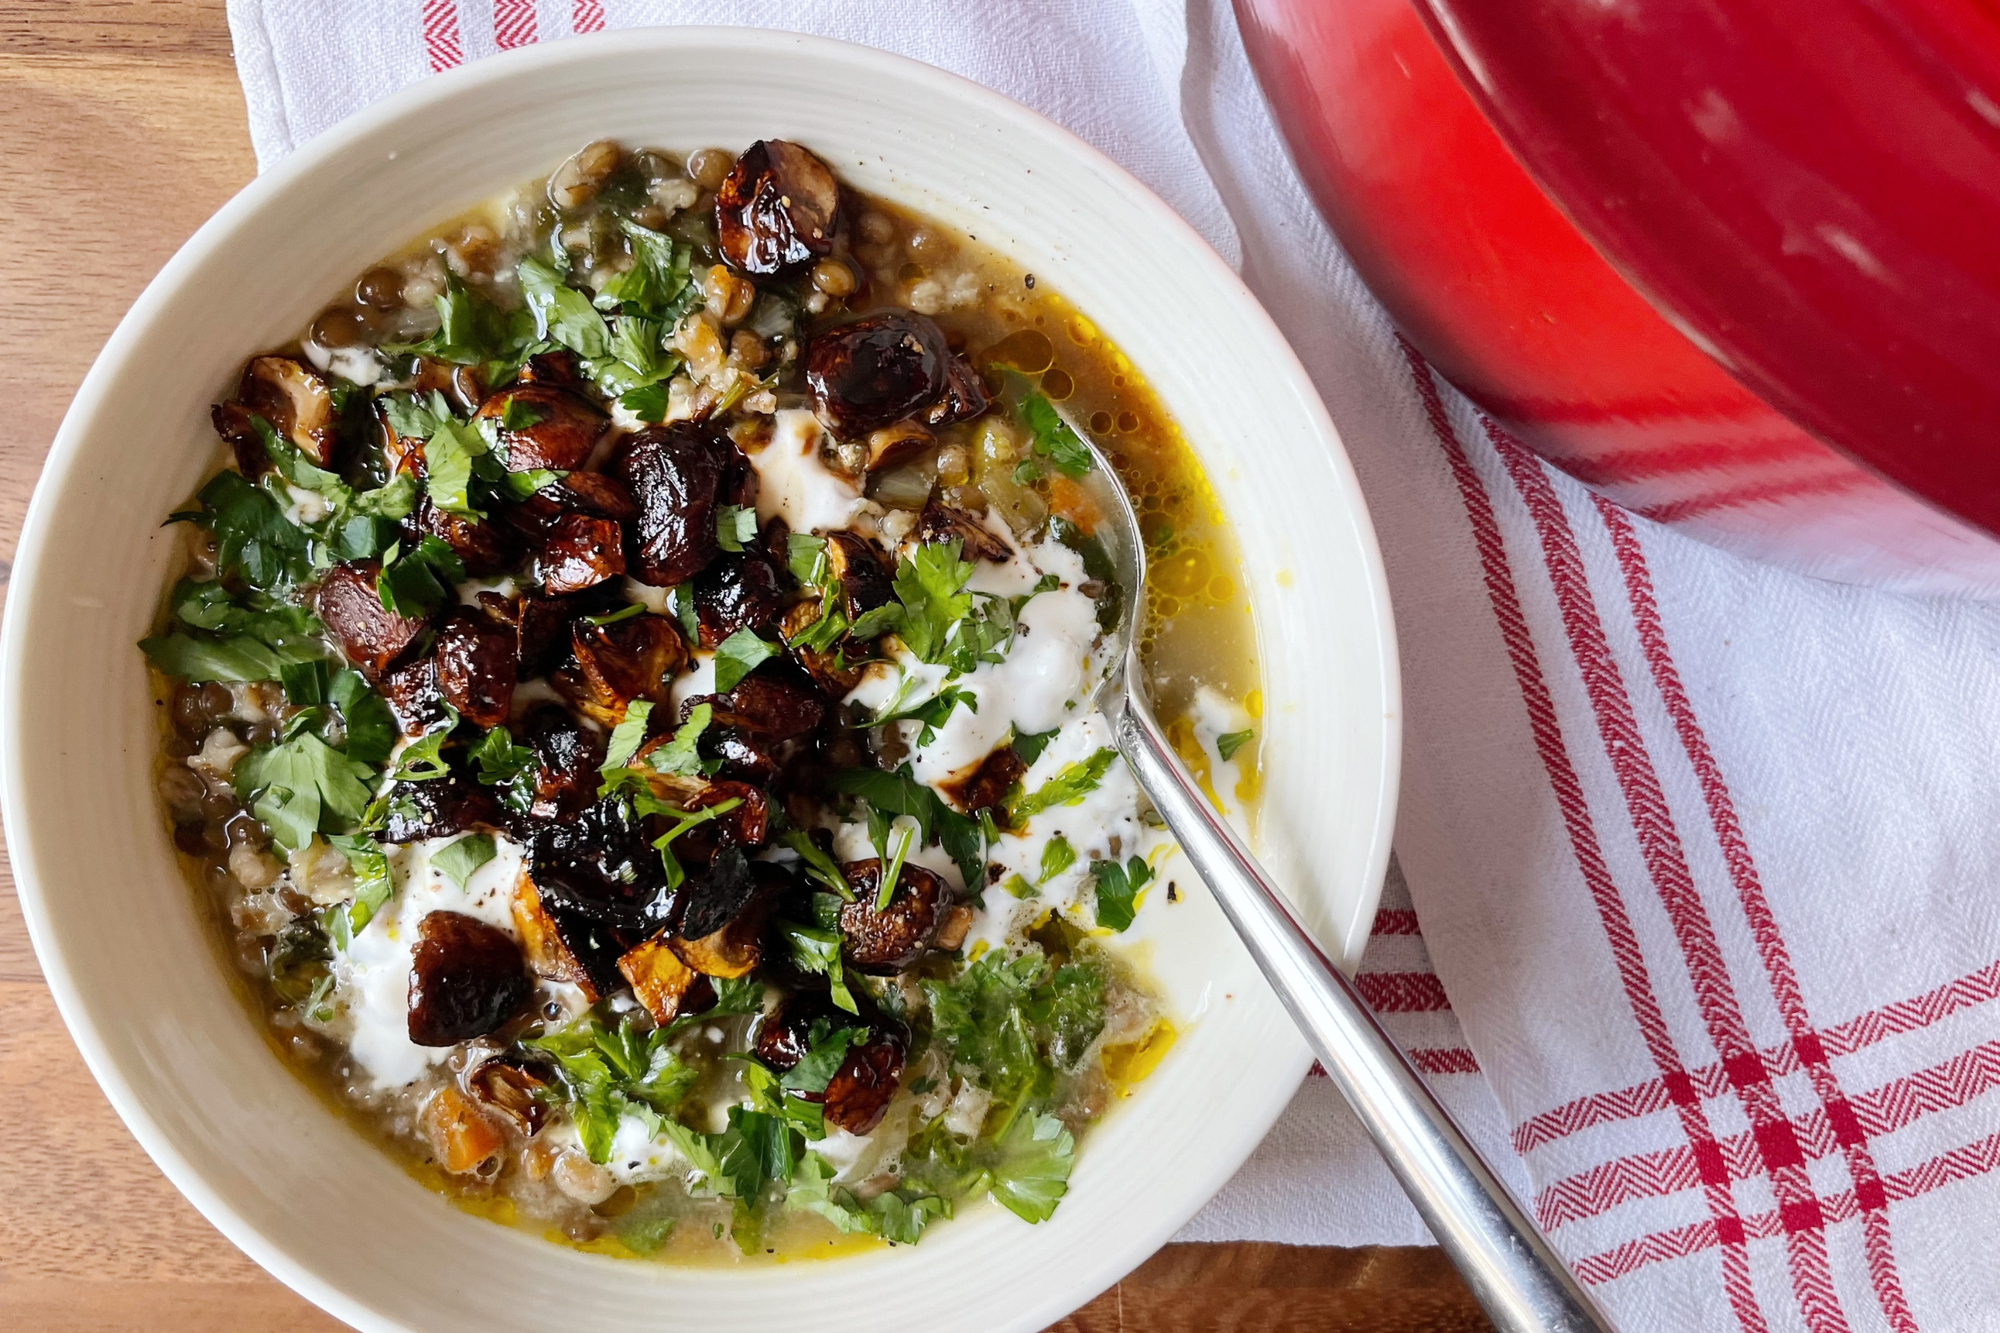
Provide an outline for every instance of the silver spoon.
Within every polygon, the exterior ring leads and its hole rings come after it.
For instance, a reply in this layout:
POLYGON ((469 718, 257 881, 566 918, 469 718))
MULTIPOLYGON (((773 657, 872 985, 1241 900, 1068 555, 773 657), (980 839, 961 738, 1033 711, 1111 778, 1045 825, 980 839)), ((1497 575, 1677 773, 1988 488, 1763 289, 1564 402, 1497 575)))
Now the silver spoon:
POLYGON ((1110 640, 1111 664, 1092 702, 1112 724, 1116 747, 1313 1048, 1326 1072, 1353 1108, 1429 1228, 1500 1333, 1609 1330, 1614 1327, 1472 1147, 1346 976, 1328 958, 1234 831, 1208 802, 1169 744, 1146 699, 1135 631, 1144 613, 1146 549, 1131 501, 1089 434, 1065 420, 1090 450, 1095 465, 1083 482, 1109 520, 1097 529, 1123 595, 1119 623, 1110 640))

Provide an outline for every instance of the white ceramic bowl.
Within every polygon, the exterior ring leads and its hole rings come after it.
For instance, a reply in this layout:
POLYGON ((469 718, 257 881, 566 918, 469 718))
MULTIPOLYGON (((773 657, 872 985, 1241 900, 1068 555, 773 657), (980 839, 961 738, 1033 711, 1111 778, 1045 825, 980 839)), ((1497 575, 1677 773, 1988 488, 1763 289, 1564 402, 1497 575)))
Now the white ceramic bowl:
POLYGON ((1353 961, 1366 937, 1387 856, 1398 768, 1398 676, 1386 589, 1362 496, 1318 396, 1281 336, 1234 273, 1150 191, 1080 141, 1003 97, 926 66, 856 46, 748 29, 678 29, 613 34, 524 50, 421 82, 317 138, 226 205, 169 263, 109 340, 63 424, 30 507, 6 612, 0 704, 6 831, 25 914, 39 957, 71 1032, 112 1103, 167 1176, 233 1241, 298 1292, 360 1329, 447 1333, 549 1328, 795 1330, 806 1315, 816 1328, 1034 1329, 1060 1317, 1140 1263, 1230 1177, 1282 1109, 1309 1062, 1304 1045, 1205 895, 1196 892, 1152 929, 1154 964, 1193 1021, 1160 1069, 1084 1143, 1070 1192, 1051 1222, 1033 1228, 990 1206, 969 1210, 916 1245, 847 1260, 735 1271, 677 1269, 580 1254, 458 1212, 411 1180, 279 1064, 237 1000, 173 859, 152 786, 156 726, 140 653, 175 545, 160 520, 197 485, 212 456, 206 411, 251 352, 291 337, 354 274, 426 227, 539 172, 602 135, 685 150, 782 136, 809 143, 852 183, 976 232, 1066 294, 1139 364, 1199 452, 1239 535, 1258 626, 1267 697, 1263 850, 1334 954, 1353 961))

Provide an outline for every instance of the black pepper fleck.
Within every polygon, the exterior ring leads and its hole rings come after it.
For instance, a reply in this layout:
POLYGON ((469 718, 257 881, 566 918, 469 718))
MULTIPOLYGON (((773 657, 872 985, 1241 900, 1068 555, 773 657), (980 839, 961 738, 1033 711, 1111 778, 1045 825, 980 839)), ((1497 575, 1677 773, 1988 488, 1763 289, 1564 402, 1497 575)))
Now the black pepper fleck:
POLYGON ((1031 273, 1027 273, 1024 278, 1024 285, 1029 289, 1033 289, 1036 285, 1036 281, 1035 276, 1031 273))
POLYGON ((1178 901, 1177 884, 1173 881, 1169 881, 1166 894, 1167 900, 1170 903, 1178 901))

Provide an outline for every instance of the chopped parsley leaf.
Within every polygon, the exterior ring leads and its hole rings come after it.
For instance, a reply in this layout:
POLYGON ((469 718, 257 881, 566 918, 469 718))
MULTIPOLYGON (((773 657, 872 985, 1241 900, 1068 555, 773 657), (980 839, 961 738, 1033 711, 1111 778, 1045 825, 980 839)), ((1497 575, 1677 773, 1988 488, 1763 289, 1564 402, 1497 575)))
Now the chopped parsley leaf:
POLYGON ((287 852, 303 849, 323 824, 346 825, 360 818, 371 797, 375 770, 328 745, 321 737, 308 729, 273 745, 255 749, 239 760, 231 774, 232 785, 254 815, 269 829, 274 841, 287 852))
POLYGON ((450 776, 450 766, 442 754, 442 748, 458 724, 459 715, 449 704, 442 705, 445 719, 430 731, 412 742, 402 751, 397 768, 392 776, 398 782, 428 781, 450 776))
POLYGON ((1024 765, 1032 766, 1039 758, 1050 742, 1059 734, 1060 728, 1053 728, 1045 732, 1024 734, 1017 734, 1012 738, 1011 746, 1024 765))
POLYGON ((412 548, 405 551, 400 543, 393 543, 384 554, 375 585, 378 599, 385 610, 414 619, 427 617, 449 599, 451 585, 465 578, 463 562, 447 543, 434 536, 426 535, 412 548))
POLYGON ((636 700, 628 705, 625 716, 613 730, 607 746, 606 757, 599 771, 607 775, 631 765, 634 758, 645 739, 648 721, 654 705, 648 700, 636 700))
POLYGON ((1121 933, 1133 924, 1139 892, 1153 877, 1153 870, 1144 859, 1135 855, 1122 867, 1115 861, 1093 862, 1092 871, 1095 886, 1097 925, 1121 933))
POLYGON ((669 741, 650 756, 651 765, 658 771, 688 777, 695 776, 703 771, 703 764, 697 750, 698 739, 712 720, 712 706, 704 702, 695 705, 690 711, 687 720, 678 727, 669 741))
POLYGON ((345 950, 392 895, 393 886, 386 854, 372 839, 360 834, 332 834, 325 840, 348 860, 354 878, 355 894, 351 901, 328 912, 324 919, 329 935, 338 947, 345 950))
POLYGON ((494 839, 488 834, 472 834, 460 838, 437 850, 431 857, 430 865, 462 891, 471 875, 481 866, 492 860, 496 853, 494 839))
POLYGON ((727 693, 760 664, 778 653, 778 646, 762 639, 746 627, 737 631, 718 646, 714 662, 716 693, 727 693))
POLYGON ((813 840, 807 830, 794 827, 785 830, 778 836, 779 843, 799 854, 807 876, 833 891, 846 902, 855 901, 855 895, 836 861, 813 840))
POLYGON ((1049 840, 1045 846, 1040 861, 1040 874, 1038 883, 1045 884, 1074 865, 1077 859, 1077 852, 1063 836, 1057 835, 1049 840))
POLYGON ((567 285, 563 274, 548 262, 531 256, 521 260, 516 270, 527 306, 534 318, 536 339, 551 339, 593 361, 609 355, 610 334, 604 318, 584 293, 567 285))
POLYGON ((1254 739, 1255 729, 1247 728, 1240 731, 1222 734, 1216 738, 1216 745, 1221 758, 1226 762, 1231 761, 1242 747, 1254 739))
POLYGON ((659 424, 665 420, 668 404, 668 387, 666 382, 655 382, 630 389, 619 396, 620 406, 641 420, 651 424, 659 424))
POLYGON ((1086 759, 1068 763, 1032 794, 1024 794, 1017 783, 1004 802, 1009 822, 1018 827, 1034 815, 1058 806, 1077 804, 1098 787, 1116 756, 1115 749, 1100 748, 1086 759))
POLYGON ((757 539, 757 518, 755 508, 726 504, 718 507, 716 515, 717 538, 721 549, 727 552, 740 552, 757 539))
POLYGON ((1071 479, 1082 478, 1093 466, 1089 448, 1064 419, 1044 393, 1032 390, 1023 394, 1018 409, 1020 417, 1032 434, 1034 454, 1047 458, 1056 469, 1071 479))
POLYGON ((859 1007, 845 982, 841 956, 842 938, 838 931, 830 928, 810 927, 787 921, 778 921, 776 927, 780 938, 785 942, 791 962, 801 970, 828 978, 831 997, 838 1007, 850 1013, 859 1014, 859 1007))
POLYGON ((328 701, 339 711, 346 734, 344 750, 350 758, 373 767, 386 762, 401 732, 385 700, 368 686, 364 678, 353 669, 344 669, 333 676, 328 691, 328 701))

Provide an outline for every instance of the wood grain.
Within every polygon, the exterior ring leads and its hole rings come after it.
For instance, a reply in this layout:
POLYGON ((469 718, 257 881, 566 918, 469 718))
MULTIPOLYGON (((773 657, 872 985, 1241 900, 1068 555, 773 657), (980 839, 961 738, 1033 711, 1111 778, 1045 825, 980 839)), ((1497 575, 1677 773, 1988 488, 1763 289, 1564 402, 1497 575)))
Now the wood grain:
MULTIPOLYGON (((147 281, 191 232, 255 173, 220 0, 89 0, 61 5, 0 0, 0 286, 0 398, 9 409, 0 441, 0 597, 33 484, 63 412, 101 344, 147 281)), ((304 1333, 342 1328, 264 1274, 209 1226, 164 1179, 115 1118, 68 1038, 34 961, 6 865, 0 860, 0 1123, 11 1127, 0 1200, 0 1329, 58 1333, 181 1333, 226 1328, 235 1333, 304 1333)), ((1487 1327, 1460 1282, 1434 1249, 1329 1250, 1243 1244, 1167 1247, 1116 1287, 1057 1326, 1066 1333, 1110 1333, 1114 1330, 1372 1330, 1384 1333, 1455 1333, 1487 1327)))

